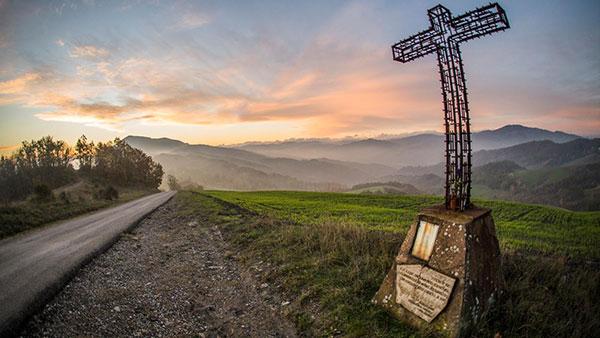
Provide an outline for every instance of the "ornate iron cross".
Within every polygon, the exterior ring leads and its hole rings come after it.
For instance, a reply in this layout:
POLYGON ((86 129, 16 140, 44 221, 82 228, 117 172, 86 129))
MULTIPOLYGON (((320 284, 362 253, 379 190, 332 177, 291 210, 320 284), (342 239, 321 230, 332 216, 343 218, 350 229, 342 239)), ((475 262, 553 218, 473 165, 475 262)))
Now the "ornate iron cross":
POLYGON ((437 53, 444 107, 445 133, 445 177, 445 204, 447 209, 456 210, 464 210, 470 206, 471 178, 471 145, 469 112, 463 64, 459 46, 462 42, 510 28, 505 11, 498 4, 494 3, 474 10, 453 18, 450 11, 440 4, 428 10, 431 27, 392 46, 394 60, 405 63, 434 52, 437 53))

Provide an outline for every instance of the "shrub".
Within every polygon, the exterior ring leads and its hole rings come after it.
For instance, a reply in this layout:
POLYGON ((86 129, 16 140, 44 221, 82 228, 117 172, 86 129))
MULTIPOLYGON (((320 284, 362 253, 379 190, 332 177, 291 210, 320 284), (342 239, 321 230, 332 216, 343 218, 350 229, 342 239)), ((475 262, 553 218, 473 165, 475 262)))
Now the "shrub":
POLYGON ((205 188, 201 185, 188 179, 189 180, 182 181, 180 185, 183 190, 201 191, 205 188))
POLYGON ((53 198, 52 192, 48 186, 44 184, 42 184, 34 186, 34 191, 35 199, 39 201, 45 201, 49 200, 53 198))
POLYGON ((170 190, 174 191, 178 191, 181 190, 181 187, 178 181, 175 176, 171 175, 168 175, 167 179, 167 183, 170 190))
POLYGON ((112 186, 107 186, 107 187, 99 190, 93 195, 97 199, 103 199, 111 201, 119 198, 119 194, 117 190, 112 186))
POLYGON ((67 204, 71 203, 70 202, 70 198, 69 194, 64 191, 62 191, 59 195, 60 200, 64 203, 67 204))
POLYGON ((107 186, 103 191, 103 198, 107 200, 115 200, 119 198, 119 195, 117 190, 112 186, 107 186))

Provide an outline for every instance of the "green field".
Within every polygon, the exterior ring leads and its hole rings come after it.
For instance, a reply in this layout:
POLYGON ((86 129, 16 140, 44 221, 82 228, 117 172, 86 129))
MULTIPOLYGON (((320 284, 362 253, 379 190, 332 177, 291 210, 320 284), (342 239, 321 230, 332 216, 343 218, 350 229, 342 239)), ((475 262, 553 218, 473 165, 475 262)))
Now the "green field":
MULTIPOLYGON (((232 256, 251 269, 258 279, 276 288, 283 299, 291 302, 284 310, 302 336, 391 337, 436 336, 429 332, 417 331, 399 322, 370 302, 391 265, 407 229, 421 207, 442 202, 436 197, 377 196, 327 193, 290 192, 236 192, 210 191, 206 192, 179 192, 176 197, 180 213, 194 214, 206 224, 218 226, 231 246, 232 256)), ((492 337, 498 332, 504 337, 585 337, 600 330, 600 322, 596 317, 600 310, 600 273, 597 248, 600 213, 581 213, 546 207, 500 202, 476 201, 480 205, 492 207, 503 249, 502 262, 506 288, 495 309, 479 325, 477 336, 492 337)))
MULTIPOLYGON (((210 191, 210 195, 231 203, 237 204, 247 209, 283 220, 312 225, 330 222, 364 227, 371 230, 380 230, 405 233, 421 208, 429 205, 443 203, 440 197, 420 196, 379 196, 330 193, 294 192, 246 192, 210 191)), ((500 242, 504 250, 530 251, 564 255, 574 257, 583 257, 600 262, 600 212, 575 212, 553 207, 524 204, 513 202, 474 200, 477 205, 492 209, 500 242)))

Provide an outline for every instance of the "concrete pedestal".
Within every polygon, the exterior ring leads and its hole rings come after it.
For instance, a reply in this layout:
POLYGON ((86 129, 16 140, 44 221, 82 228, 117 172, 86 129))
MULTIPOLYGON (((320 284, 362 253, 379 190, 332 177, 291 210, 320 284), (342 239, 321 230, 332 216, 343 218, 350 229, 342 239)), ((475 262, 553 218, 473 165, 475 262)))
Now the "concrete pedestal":
POLYGON ((392 267, 372 301, 386 309, 397 318, 415 327, 437 331, 447 336, 454 337, 470 335, 471 329, 491 307, 503 285, 501 270, 501 258, 491 210, 475 207, 463 212, 448 211, 442 205, 423 209, 409 230, 392 267))

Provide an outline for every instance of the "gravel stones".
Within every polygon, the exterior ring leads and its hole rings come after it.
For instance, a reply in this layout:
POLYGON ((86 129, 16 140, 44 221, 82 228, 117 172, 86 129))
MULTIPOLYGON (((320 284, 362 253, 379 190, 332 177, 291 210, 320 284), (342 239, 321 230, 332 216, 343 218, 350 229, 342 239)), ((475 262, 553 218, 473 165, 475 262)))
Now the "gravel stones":
POLYGON ((178 206, 176 197, 155 211, 130 233, 123 235, 120 241, 85 267, 80 272, 43 311, 30 320, 22 332, 22 336, 131 336, 270 337, 295 337, 295 331, 292 324, 283 317, 280 307, 274 305, 268 288, 261 285, 249 270, 234 259, 218 228, 193 215, 182 216, 178 214, 178 206))

